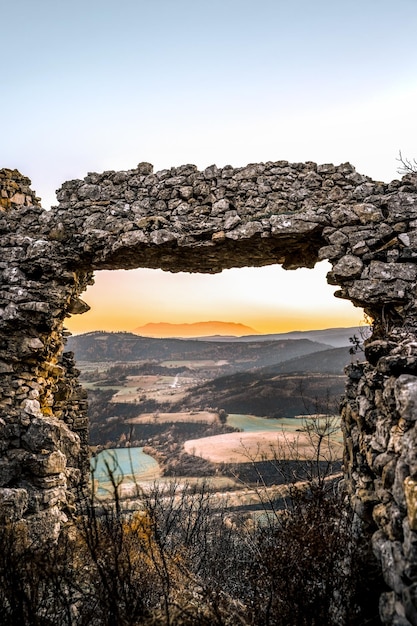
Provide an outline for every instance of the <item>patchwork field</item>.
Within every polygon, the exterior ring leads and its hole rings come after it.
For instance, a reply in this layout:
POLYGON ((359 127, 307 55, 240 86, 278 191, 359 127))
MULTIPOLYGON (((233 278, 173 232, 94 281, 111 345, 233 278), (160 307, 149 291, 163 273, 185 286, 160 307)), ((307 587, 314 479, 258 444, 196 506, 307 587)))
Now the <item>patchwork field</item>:
POLYGON ((172 376, 152 375, 128 376, 124 385, 113 395, 112 402, 117 403, 137 403, 145 399, 149 400, 153 400, 159 403, 172 403, 180 401, 193 386, 197 382, 195 378, 182 376, 177 374, 172 376))

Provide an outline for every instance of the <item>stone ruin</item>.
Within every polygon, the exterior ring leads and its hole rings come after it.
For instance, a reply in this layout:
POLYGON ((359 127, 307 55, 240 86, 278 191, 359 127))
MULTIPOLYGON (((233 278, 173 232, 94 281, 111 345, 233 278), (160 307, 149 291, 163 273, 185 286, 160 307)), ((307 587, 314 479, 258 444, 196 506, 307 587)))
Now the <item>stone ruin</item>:
POLYGON ((313 266, 319 260, 328 259, 332 265, 327 281, 340 287, 336 295, 350 300, 373 320, 373 335, 366 341, 365 356, 347 368, 347 385, 341 408, 344 439, 344 469, 352 508, 372 541, 373 549, 382 566, 388 589, 381 597, 380 610, 384 624, 417 625, 417 202, 417 174, 409 174, 386 185, 360 174, 348 163, 337 166, 280 161, 248 165, 242 168, 212 166, 200 172, 192 164, 153 173, 151 164, 142 163, 130 171, 91 173, 83 180, 67 181, 57 193, 59 204, 48 211, 42 209, 26 178, 14 170, 0 169, 0 230, 2 242, 0 308, 0 519, 24 522, 35 536, 55 537, 88 489, 87 400, 85 391, 79 384, 72 354, 65 351, 65 318, 89 309, 79 296, 93 280, 93 272, 101 269, 160 268, 165 270, 214 273, 226 268, 280 264, 287 269, 313 266))

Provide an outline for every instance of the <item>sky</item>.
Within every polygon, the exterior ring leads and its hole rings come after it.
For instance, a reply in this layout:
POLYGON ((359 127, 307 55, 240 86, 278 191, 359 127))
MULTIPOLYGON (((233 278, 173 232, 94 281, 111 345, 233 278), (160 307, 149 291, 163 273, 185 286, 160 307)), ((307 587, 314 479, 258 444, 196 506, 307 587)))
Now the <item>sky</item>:
MULTIPOLYGON (((352 0, 348 3, 335 0, 255 0, 53 0, 15 0, 2 4, 2 77, 0 167, 16 168, 29 177, 45 208, 56 204, 55 192, 65 180, 84 177, 91 171, 132 169, 141 161, 151 162, 157 170, 192 162, 202 169, 212 164, 242 166, 248 163, 284 160, 339 164, 349 160, 361 173, 386 182, 398 177, 398 151, 410 158, 417 156, 417 0, 352 0)), ((326 264, 319 264, 316 269, 286 272, 277 266, 226 271, 214 276, 167 274, 157 270, 97 273, 96 282, 83 296, 92 308, 88 313, 70 318, 67 325, 74 333, 93 329, 128 330, 148 322, 191 322, 217 319, 247 324, 262 332, 356 325, 363 317, 362 311, 332 296, 335 288, 325 284, 326 264)))

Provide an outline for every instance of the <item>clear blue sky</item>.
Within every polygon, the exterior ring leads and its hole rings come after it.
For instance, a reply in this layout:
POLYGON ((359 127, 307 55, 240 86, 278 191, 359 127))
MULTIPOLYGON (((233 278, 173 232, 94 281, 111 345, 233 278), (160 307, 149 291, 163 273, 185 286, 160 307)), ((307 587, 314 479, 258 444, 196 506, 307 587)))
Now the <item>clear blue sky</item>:
POLYGON ((398 150, 411 157, 417 156, 417 0, 286 1, 256 0, 174 0, 15 0, 2 4, 2 135, 0 145, 0 167, 16 167, 30 178, 45 207, 55 203, 54 191, 67 179, 84 177, 88 171, 134 168, 139 161, 151 161, 157 169, 193 162, 202 168, 210 164, 239 166, 251 162, 285 159, 292 161, 352 162, 360 172, 386 182, 396 177, 398 150))

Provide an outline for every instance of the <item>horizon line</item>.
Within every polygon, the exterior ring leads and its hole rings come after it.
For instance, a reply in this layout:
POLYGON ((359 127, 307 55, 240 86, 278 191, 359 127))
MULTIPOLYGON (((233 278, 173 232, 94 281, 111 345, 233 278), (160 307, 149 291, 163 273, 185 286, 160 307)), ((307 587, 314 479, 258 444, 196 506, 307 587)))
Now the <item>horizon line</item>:
MULTIPOLYGON (((238 338, 249 337, 253 335, 260 336, 285 335, 298 333, 303 334, 311 332, 325 332, 335 330, 344 330, 369 327, 369 323, 364 325, 342 326, 333 326, 324 328, 296 329, 288 331, 265 332, 257 331, 243 335, 236 335, 216 333, 217 334, 203 336, 169 335, 162 336, 152 335, 142 335, 138 333, 133 329, 129 330, 124 329, 114 330, 96 329, 73 333, 70 331, 72 336, 77 336, 98 333, 116 334, 121 333, 137 335, 139 337, 161 339, 175 339, 177 338, 196 339, 208 337, 231 337, 238 338)), ((198 323, 181 324, 171 323, 166 323, 172 326, 178 326, 198 324, 198 323)), ((153 323, 147 323, 140 328, 153 323)), ((160 322, 154 324, 165 324, 160 322)), ((230 324, 239 324, 230 322, 230 324)))

